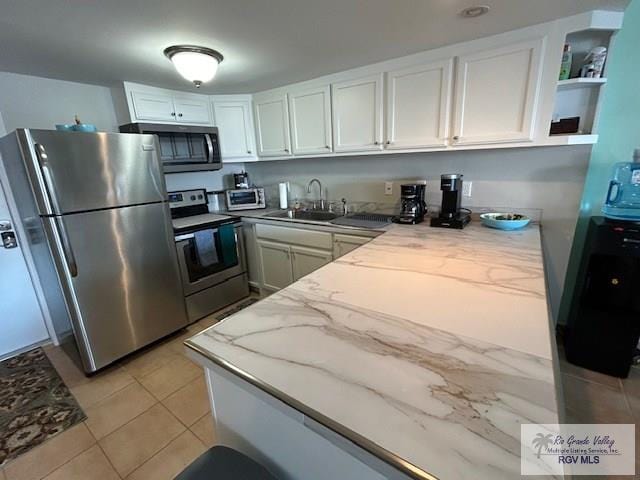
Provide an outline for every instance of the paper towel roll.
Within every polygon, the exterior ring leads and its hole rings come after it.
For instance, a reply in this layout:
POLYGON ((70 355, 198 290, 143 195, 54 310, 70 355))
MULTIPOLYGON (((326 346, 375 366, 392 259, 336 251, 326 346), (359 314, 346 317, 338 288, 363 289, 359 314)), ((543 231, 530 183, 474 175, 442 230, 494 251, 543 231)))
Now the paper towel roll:
POLYGON ((281 209, 287 209, 288 207, 288 200, 289 182, 282 182, 284 183, 279 183, 279 205, 281 209))

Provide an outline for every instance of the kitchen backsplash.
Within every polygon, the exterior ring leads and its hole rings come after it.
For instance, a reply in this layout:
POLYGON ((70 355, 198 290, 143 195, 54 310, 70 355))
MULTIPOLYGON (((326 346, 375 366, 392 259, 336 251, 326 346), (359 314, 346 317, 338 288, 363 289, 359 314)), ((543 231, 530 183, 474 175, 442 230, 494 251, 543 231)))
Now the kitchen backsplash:
POLYGON ((566 146, 448 152, 317 158, 249 163, 245 167, 253 184, 265 187, 269 205, 278 206, 278 182, 289 181, 291 186, 290 199, 310 200, 318 197, 317 185, 313 184, 310 195, 306 190, 308 182, 315 177, 322 182, 325 198, 338 202, 345 197, 350 204, 362 204, 378 205, 397 210, 399 203, 399 184, 427 180, 426 202, 433 212, 440 206, 441 198, 439 177, 443 173, 463 173, 465 181, 472 181, 471 197, 462 199, 463 206, 478 211, 510 209, 530 214, 534 220, 540 219, 543 225, 543 239, 548 279, 553 313, 557 312, 575 227, 583 185, 590 155, 590 146, 566 146), (384 181, 393 181, 393 195, 387 196, 384 192, 384 181))

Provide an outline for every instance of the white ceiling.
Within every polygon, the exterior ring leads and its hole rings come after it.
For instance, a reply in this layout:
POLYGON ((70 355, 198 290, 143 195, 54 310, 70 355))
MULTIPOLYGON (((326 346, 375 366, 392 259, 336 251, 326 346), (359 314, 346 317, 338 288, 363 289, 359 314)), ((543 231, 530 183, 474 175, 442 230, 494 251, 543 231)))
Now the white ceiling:
POLYGON ((219 50, 225 57, 215 81, 200 90, 204 93, 250 93, 444 45, 506 31, 597 8, 623 10, 630 0, 479 0, 475 3, 491 5, 490 14, 474 19, 464 19, 456 14, 463 8, 475 4, 472 0, 16 0, 0 0, 0 70, 111 86, 125 80, 184 90, 193 88, 177 74, 162 52, 168 45, 186 43, 202 45, 219 50))

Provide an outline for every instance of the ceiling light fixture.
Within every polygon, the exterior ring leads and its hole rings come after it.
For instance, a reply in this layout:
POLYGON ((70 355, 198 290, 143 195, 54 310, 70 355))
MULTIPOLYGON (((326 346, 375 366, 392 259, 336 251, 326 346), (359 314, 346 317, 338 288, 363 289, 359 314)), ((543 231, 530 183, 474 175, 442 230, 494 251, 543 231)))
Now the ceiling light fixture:
POLYGON ((485 14, 489 12, 490 7, 486 5, 482 5, 478 6, 473 6, 463 9, 460 13, 461 16, 467 18, 472 18, 480 16, 485 14))
POLYGON ((202 84, 212 80, 215 76, 219 65, 223 59, 223 55, 217 51, 209 48, 190 45, 178 45, 169 47, 164 50, 165 57, 171 60, 179 74, 188 80, 194 83, 198 89, 202 84))

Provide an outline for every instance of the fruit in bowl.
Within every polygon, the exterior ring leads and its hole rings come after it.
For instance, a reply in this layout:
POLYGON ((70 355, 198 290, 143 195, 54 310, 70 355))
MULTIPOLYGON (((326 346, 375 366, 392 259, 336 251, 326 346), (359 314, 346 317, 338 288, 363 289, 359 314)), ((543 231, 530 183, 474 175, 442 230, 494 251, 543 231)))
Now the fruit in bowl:
POLYGON ((511 213, 485 213, 480 215, 481 221, 485 226, 502 230, 514 230, 522 228, 529 224, 530 220, 526 215, 511 213))

